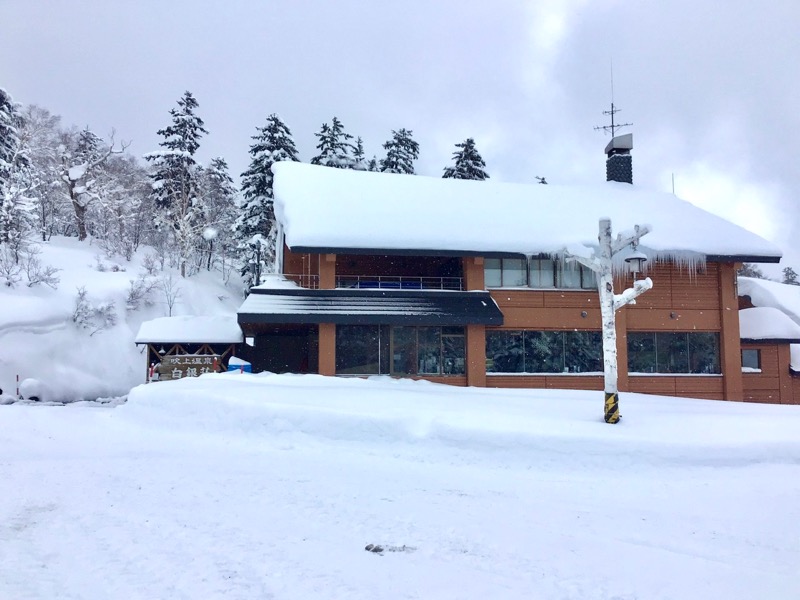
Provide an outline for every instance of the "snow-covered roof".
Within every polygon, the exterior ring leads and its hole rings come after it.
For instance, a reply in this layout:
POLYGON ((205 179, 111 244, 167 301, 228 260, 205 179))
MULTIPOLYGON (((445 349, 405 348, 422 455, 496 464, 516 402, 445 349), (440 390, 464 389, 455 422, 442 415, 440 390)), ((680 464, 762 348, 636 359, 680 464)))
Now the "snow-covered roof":
POLYGON ((738 296, 749 296, 753 305, 757 307, 772 307, 778 309, 800 326, 800 286, 781 283, 762 279, 738 277, 738 296))
POLYGON ((740 325, 740 338, 751 340, 776 340, 800 342, 800 326, 780 310, 773 307, 755 307, 739 311, 740 325))
POLYGON ((498 183, 347 170, 285 161, 273 164, 276 216, 283 226, 287 245, 293 249, 343 251, 369 250, 483 253, 559 254, 566 246, 596 246, 599 218, 610 217, 615 233, 648 223, 653 231, 645 236, 640 247, 650 258, 666 258, 693 261, 718 256, 745 258, 750 262, 778 262, 780 249, 757 235, 667 193, 645 191, 633 185, 610 182, 580 186, 498 183))
POLYGON ((183 316, 163 317, 143 322, 135 339, 135 344, 146 343, 240 343, 242 339, 242 333, 235 316, 183 316))

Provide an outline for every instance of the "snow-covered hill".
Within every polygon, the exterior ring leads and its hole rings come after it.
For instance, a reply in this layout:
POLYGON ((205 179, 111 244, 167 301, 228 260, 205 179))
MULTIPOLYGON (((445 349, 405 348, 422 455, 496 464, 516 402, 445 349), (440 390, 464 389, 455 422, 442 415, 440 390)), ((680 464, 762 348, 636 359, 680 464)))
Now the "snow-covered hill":
MULTIPOLYGON (((144 381, 146 360, 132 341, 142 321, 168 315, 169 309, 165 293, 158 284, 150 295, 151 305, 142 304, 137 308, 127 306, 130 283, 146 273, 145 258, 153 249, 143 248, 129 262, 120 257, 106 258, 103 250, 89 240, 80 243, 76 238, 59 237, 41 245, 40 263, 57 268, 60 281, 56 290, 41 284, 28 288, 24 275, 18 285, 0 287, 0 385, 7 395, 15 392, 17 375, 31 389, 44 399, 56 401, 71 401, 126 394, 130 388, 144 381), (89 308, 104 308, 115 317, 116 324, 95 332, 102 319, 98 316, 94 325, 84 328, 73 321, 79 288, 85 288, 89 308)), ((237 279, 225 287, 220 273, 203 271, 193 277, 181 279, 176 271, 157 271, 150 281, 171 277, 179 293, 171 314, 208 315, 233 314, 241 301, 241 287, 237 279)))

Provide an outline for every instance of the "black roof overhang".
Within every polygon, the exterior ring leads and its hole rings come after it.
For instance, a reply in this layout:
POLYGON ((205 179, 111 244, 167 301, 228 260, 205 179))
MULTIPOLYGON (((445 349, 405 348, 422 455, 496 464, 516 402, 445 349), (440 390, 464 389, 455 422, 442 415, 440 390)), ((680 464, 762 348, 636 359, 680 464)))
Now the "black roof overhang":
POLYGON ((254 289, 238 312, 239 325, 270 324, 306 324, 329 323, 340 325, 360 324, 367 325, 463 326, 468 325, 503 325, 503 315, 489 293, 484 291, 437 291, 357 290, 343 289, 325 290, 292 289, 266 290, 254 289), (264 298, 265 302, 259 302, 259 298, 264 298))
POLYGON ((766 345, 775 344, 791 344, 800 343, 800 339, 794 338, 741 338, 739 343, 743 344, 766 345))

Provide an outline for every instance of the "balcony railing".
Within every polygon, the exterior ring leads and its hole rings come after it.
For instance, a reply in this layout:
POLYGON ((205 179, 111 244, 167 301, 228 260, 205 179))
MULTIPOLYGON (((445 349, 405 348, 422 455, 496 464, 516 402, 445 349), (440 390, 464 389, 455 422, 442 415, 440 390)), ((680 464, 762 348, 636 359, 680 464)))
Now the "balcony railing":
MULTIPOLYGON (((365 289, 425 290, 452 290, 459 291, 463 290, 463 278, 459 277, 398 276, 348 275, 336 277, 336 288, 365 289)), ((319 289, 319 276, 308 274, 283 274, 286 279, 294 282, 304 289, 319 289)))
POLYGON ((346 275, 348 276, 336 276, 336 288, 376 289, 429 290, 463 290, 463 279, 459 277, 399 276, 346 275))
POLYGON ((319 275, 303 274, 284 274, 283 276, 288 280, 298 284, 300 287, 308 289, 319 289, 319 275))

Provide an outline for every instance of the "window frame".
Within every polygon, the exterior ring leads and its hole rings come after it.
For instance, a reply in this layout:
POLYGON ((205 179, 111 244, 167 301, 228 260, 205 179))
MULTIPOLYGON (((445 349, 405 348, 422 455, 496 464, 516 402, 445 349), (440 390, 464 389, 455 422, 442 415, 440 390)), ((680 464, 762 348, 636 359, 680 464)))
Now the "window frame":
POLYGON ((521 329, 498 329, 486 331, 486 375, 522 375, 535 376, 558 375, 586 375, 599 376, 603 375, 602 356, 602 333, 598 330, 543 330, 521 329), (587 362, 587 356, 582 356, 576 361, 577 349, 581 346, 578 337, 595 336, 588 346, 596 349, 597 355, 593 357, 589 356, 588 360, 595 363, 595 370, 585 370, 578 368, 580 362, 587 362), (497 370, 498 356, 501 352, 510 356, 508 360, 517 363, 515 370, 497 370), (552 360, 550 370, 529 370, 529 366, 536 364, 546 364, 552 360), (497 347, 503 338, 517 341, 506 348, 497 347), (534 346, 537 341, 547 341, 539 354, 534 351, 534 346))
POLYGON ((720 333, 716 331, 628 331, 627 336, 628 366, 628 375, 641 376, 722 376, 720 346, 720 333), (705 343, 707 344, 709 339, 713 339, 713 348, 715 352, 710 362, 706 359, 699 362, 705 366, 701 369, 692 366, 698 364, 697 350, 705 343), (643 362, 647 362, 648 358, 652 359, 652 370, 638 370, 643 362), (635 346, 646 348, 640 352, 635 346), (685 362, 685 369, 679 364, 685 362), (704 336, 712 336, 704 341, 704 336), (709 363, 713 370, 708 370, 709 363))
POLYGON ((583 291, 596 289, 597 281, 595 273, 590 269, 580 263, 568 264, 563 260, 540 256, 517 258, 484 258, 484 288, 489 289, 497 289, 501 288, 512 289, 558 290, 568 290, 583 291), (520 284, 519 279, 515 278, 513 283, 506 282, 513 275, 521 272, 518 267, 505 266, 507 261, 524 261, 524 268, 525 282, 520 284), (563 285, 564 279, 564 274, 566 270, 577 271, 578 279, 578 285, 563 285), (549 285, 543 282, 540 274, 537 278, 535 283, 532 273, 549 273, 553 281, 549 285), (533 269, 534 265, 539 266, 545 261, 552 267, 547 270, 533 269), (497 279, 495 273, 499 273, 499 285, 495 283, 497 279), (488 272, 493 272, 492 277, 488 276, 488 272))
POLYGON ((762 372, 761 348, 742 348, 741 350, 742 370, 748 369, 749 371, 744 372, 762 372), (756 362, 756 366, 745 365, 745 353, 751 354, 755 352, 756 362))
MULTIPOLYGON (((462 326, 370 325, 336 325, 336 361, 335 372, 337 376, 388 375, 394 377, 461 377, 466 375, 466 328, 462 326), (420 369, 420 338, 426 339, 428 343, 424 345, 423 352, 429 356, 434 348, 438 356, 436 372, 420 369), (362 360, 363 365, 353 365, 353 361, 348 359, 350 354, 341 351, 349 344, 368 360, 362 360), (359 366, 367 366, 370 370, 358 371, 359 366), (360 331, 361 335, 352 335, 360 331)), ((429 360, 425 364, 432 364, 429 360)))

